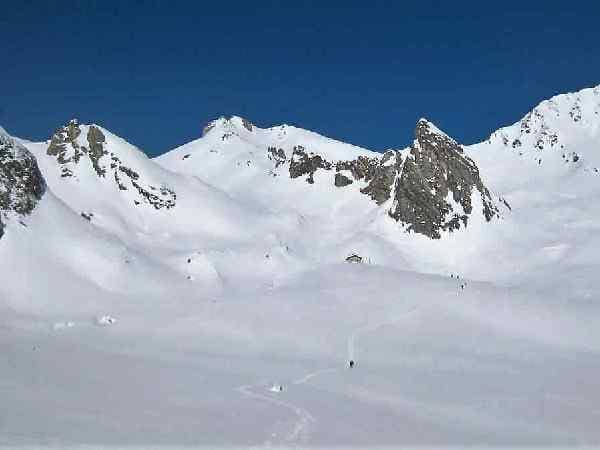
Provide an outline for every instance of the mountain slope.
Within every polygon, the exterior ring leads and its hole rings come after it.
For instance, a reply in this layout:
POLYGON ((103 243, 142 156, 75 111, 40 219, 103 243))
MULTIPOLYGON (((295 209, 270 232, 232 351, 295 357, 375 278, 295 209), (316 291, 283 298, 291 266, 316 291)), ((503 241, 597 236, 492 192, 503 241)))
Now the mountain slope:
POLYGON ((488 141, 465 148, 426 120, 419 121, 409 147, 378 154, 289 126, 261 129, 240 117, 212 122, 203 137, 154 160, 102 127, 70 121, 45 142, 34 143, 0 134, 0 195, 4 233, 0 240, 0 374, 0 445, 127 445, 350 446, 550 446, 600 443, 596 410, 600 371, 599 226, 600 179, 594 170, 598 137, 598 88, 546 101, 518 123, 494 133, 488 141), (364 264, 346 264, 345 258, 355 252, 364 264))
POLYGON ((564 296, 590 298, 599 286, 591 274, 598 270, 598 260, 593 254, 600 243, 598 239, 598 214, 595 206, 600 199, 600 178, 596 168, 600 166, 600 86, 575 93, 559 95, 541 103, 518 122, 495 132, 484 142, 467 147, 466 154, 475 161, 488 186, 508 202, 512 210, 495 232, 484 237, 481 248, 495 263, 496 273, 487 270, 479 276, 494 277, 517 284, 527 280, 550 293, 554 288, 570 286, 564 296), (549 270, 555 274, 548 278, 549 270))
POLYGON ((246 235, 248 228, 238 225, 238 210, 242 210, 250 221, 255 212, 234 202, 221 192, 193 177, 176 176, 156 165, 140 150, 104 129, 95 125, 81 125, 76 121, 72 121, 55 133, 48 143, 27 144, 36 156, 52 190, 75 211, 92 217, 91 221, 129 240, 132 231, 165 232, 176 234, 206 233, 218 238, 220 234, 226 237, 237 234, 246 235))
POLYGON ((600 139, 600 86, 573 93, 559 95, 542 102, 520 120, 512 125, 502 128, 495 132, 484 142, 469 147, 468 153, 478 164, 486 166, 486 176, 493 177, 495 185, 502 189, 520 187, 534 179, 561 176, 570 173, 580 173, 595 176, 600 175, 600 156, 597 151, 600 139))
MULTIPOLYGON (((378 154, 287 125, 262 129, 242 118, 220 119, 209 124, 203 137, 151 161, 140 150, 99 126, 69 122, 44 143, 21 142, 35 155, 50 191, 81 220, 162 268, 180 274, 182 282, 195 280, 201 284, 263 286, 318 264, 338 262, 353 252, 381 265, 433 273, 461 272, 477 279, 517 283, 539 276, 567 253, 578 257, 561 263, 566 271, 549 284, 568 283, 575 270, 590 257, 583 240, 595 241, 594 203, 598 190, 593 148, 598 146, 598 88, 557 97, 541 104, 517 124, 495 132, 487 142, 464 148, 425 119, 418 122, 413 143, 407 148, 378 154), (577 161, 562 156, 576 149, 577 161), (523 262, 515 266, 514 257, 523 262)), ((587 277, 581 291, 589 292, 596 281, 587 277)))
MULTIPOLYGON (((452 231, 466 225, 473 210, 471 196, 473 190, 477 191, 482 205, 475 210, 476 215, 482 215, 488 221, 498 214, 498 207, 480 178, 474 163, 464 156, 461 146, 424 119, 417 124, 413 147, 404 151, 391 150, 382 155, 354 147, 287 125, 262 130, 244 119, 233 117, 229 119, 222 118, 212 123, 206 128, 204 137, 157 158, 158 163, 173 171, 194 174, 225 190, 235 197, 274 206, 279 209, 288 208, 306 214, 325 213, 341 201, 347 205, 356 202, 356 206, 365 204, 360 194, 366 195, 379 206, 391 200, 392 204, 383 207, 394 220, 405 226, 406 230, 424 234, 432 238, 440 238, 442 230, 452 231), (293 196, 293 204, 288 203, 293 196)), ((373 207, 363 207, 365 212, 377 210, 373 207)))

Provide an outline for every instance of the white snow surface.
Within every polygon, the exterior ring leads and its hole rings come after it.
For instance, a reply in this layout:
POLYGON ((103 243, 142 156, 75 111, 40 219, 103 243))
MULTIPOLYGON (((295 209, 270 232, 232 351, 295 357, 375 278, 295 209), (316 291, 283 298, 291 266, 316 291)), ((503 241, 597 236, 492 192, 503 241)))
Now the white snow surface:
POLYGON ((0 446, 25 448, 205 446, 248 447, 298 447, 468 446, 487 447, 600 445, 600 360, 599 241, 600 161, 600 87, 560 96, 539 104, 524 120, 495 132, 488 141, 464 148, 477 164, 485 184, 510 205, 500 220, 488 223, 472 220, 467 229, 434 240, 406 232, 366 196, 359 193, 360 181, 342 189, 333 186, 333 172, 318 171, 311 186, 302 177, 290 180, 287 166, 267 159, 267 147, 282 148, 288 157, 298 144, 332 162, 379 154, 286 125, 248 130, 241 118, 219 119, 205 136, 152 160, 132 145, 103 129, 109 149, 149 185, 167 186, 177 194, 175 208, 156 210, 145 204, 134 206, 131 191, 118 191, 112 179, 98 177, 91 166, 79 165, 73 178, 62 178, 55 158, 45 154, 48 143, 21 141, 36 157, 49 188, 30 217, 9 223, 0 243, 0 446), (354 252, 370 263, 349 265, 343 259, 354 252))

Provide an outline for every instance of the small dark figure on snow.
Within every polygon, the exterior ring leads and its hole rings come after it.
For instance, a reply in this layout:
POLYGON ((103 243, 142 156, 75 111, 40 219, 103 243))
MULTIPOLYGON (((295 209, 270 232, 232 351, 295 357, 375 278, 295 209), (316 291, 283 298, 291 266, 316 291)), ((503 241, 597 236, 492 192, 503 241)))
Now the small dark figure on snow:
POLYGON ((355 364, 354 360, 350 360, 349 363, 349 368, 353 368, 355 364))

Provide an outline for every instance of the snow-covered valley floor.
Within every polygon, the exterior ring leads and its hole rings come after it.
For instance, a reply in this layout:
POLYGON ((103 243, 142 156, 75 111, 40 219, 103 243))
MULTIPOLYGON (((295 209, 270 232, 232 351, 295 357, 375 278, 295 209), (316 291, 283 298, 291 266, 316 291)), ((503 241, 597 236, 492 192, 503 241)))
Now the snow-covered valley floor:
POLYGON ((168 307, 112 304, 109 312, 118 321, 103 327, 88 312, 54 320, 2 311, 0 372, 0 443, 4 445, 136 445, 147 449, 149 445, 266 446, 447 446, 591 445, 600 443, 600 346, 597 305, 567 304, 512 289, 469 281, 463 290, 455 278, 422 275, 366 265, 340 264, 300 276, 275 289, 233 293, 168 307), (356 359, 356 367, 350 370, 346 365, 349 358, 356 359))

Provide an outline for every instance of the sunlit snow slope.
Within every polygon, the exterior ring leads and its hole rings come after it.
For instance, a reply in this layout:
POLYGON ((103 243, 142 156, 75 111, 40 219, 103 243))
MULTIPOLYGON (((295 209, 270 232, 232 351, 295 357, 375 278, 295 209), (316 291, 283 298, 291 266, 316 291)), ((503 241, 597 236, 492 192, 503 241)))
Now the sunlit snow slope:
POLYGON ((379 154, 288 125, 262 129, 239 116, 210 122, 200 138, 154 159, 101 126, 70 121, 44 142, 34 143, 0 132, 0 374, 0 445, 193 445, 257 446, 498 445, 599 445, 600 305, 598 300, 600 167, 600 87, 545 100, 516 124, 497 130, 487 141, 464 148, 426 119, 417 123, 414 136, 399 137, 398 149, 379 154), (363 259, 361 264, 344 261, 352 253, 363 259))

